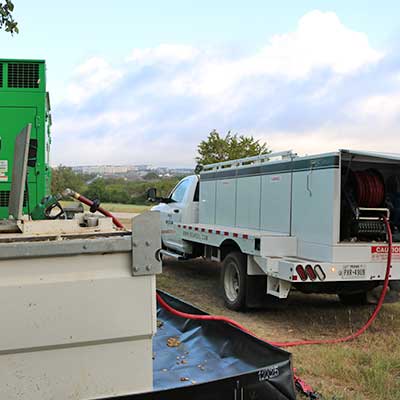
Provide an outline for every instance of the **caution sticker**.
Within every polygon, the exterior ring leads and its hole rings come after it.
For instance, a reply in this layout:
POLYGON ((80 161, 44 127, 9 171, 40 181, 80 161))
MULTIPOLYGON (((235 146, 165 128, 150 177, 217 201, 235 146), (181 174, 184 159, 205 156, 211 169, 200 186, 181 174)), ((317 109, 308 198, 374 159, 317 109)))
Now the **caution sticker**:
POLYGON ((279 175, 274 175, 270 177, 270 183, 276 183, 281 182, 281 176, 279 175))
POLYGON ((8 171, 8 160, 0 160, 0 175, 5 175, 8 171))
MULTIPOLYGON (((376 246, 372 246, 371 249, 371 259, 374 261, 380 261, 387 260, 388 250, 388 246, 384 245, 380 245, 376 246)), ((392 246, 392 259, 395 260, 400 260, 400 246, 398 245, 394 245, 396 246, 392 246)))
POLYGON ((8 175, 7 177, 8 171, 8 160, 0 160, 0 182, 7 182, 8 180, 8 175))

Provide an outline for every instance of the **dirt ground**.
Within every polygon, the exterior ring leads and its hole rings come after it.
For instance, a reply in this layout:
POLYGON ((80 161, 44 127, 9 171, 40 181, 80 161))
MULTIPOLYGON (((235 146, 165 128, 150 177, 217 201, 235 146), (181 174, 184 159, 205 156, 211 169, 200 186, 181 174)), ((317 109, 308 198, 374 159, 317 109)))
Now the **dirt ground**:
MULTIPOLYGON (((291 293, 287 306, 278 310, 253 310, 242 313, 231 311, 224 307, 219 285, 220 265, 199 259, 180 263, 169 258, 165 263, 162 274, 157 277, 157 287, 166 291, 210 313, 228 316, 240 322, 259 336, 272 341, 279 341, 346 336, 359 328, 368 318, 374 306, 360 307, 346 307, 340 303, 335 295, 307 295, 297 292, 291 293)), ((300 348, 291 348, 295 366, 302 377, 324 395, 324 399, 350 399, 387 400, 400 399, 400 304, 386 304, 377 321, 361 339, 347 344, 323 346, 308 346, 300 348)))

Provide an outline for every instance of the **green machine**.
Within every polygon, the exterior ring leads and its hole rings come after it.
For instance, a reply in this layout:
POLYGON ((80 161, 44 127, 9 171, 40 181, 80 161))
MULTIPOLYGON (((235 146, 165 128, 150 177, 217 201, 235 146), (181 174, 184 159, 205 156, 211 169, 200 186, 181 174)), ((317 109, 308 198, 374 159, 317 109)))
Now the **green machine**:
POLYGON ((49 95, 46 91, 46 71, 45 60, 24 60, 0 59, 0 219, 6 219, 9 215, 8 208, 13 166, 15 138, 28 123, 33 124, 30 137, 29 162, 27 172, 27 181, 24 196, 24 214, 30 214, 33 210, 50 191, 50 185, 51 171, 49 166, 50 136, 50 129, 51 123, 49 95))

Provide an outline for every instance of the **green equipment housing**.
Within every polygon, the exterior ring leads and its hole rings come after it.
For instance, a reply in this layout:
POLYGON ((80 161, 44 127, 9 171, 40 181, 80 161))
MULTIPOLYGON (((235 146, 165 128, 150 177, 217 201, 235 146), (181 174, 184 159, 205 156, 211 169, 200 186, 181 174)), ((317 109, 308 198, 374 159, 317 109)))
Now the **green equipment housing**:
POLYGON ((9 218, 8 207, 12 176, 15 138, 28 123, 32 124, 29 154, 29 163, 27 181, 24 197, 24 213, 28 215, 50 190, 51 171, 49 166, 50 136, 51 117, 49 96, 46 90, 46 71, 45 60, 28 60, 0 59, 0 219, 9 218))

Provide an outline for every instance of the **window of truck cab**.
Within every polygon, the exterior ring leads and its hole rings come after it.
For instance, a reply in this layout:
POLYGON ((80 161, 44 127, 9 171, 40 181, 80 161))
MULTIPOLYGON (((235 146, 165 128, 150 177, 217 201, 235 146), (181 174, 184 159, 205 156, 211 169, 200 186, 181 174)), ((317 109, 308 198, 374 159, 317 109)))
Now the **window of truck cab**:
POLYGON ((190 186, 190 179, 187 178, 183 180, 174 188, 169 197, 170 198, 172 202, 176 202, 178 203, 183 202, 183 201, 185 197, 186 193, 190 186))

